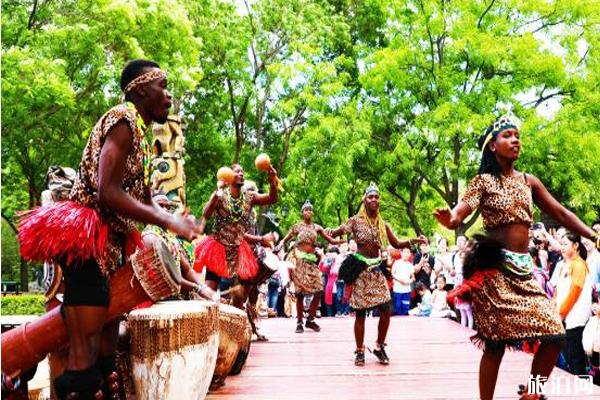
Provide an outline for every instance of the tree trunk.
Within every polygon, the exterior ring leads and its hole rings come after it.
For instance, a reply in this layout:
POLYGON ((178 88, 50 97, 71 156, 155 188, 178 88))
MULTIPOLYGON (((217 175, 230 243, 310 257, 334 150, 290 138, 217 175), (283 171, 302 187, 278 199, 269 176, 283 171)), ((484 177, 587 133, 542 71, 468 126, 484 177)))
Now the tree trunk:
POLYGON ((28 263, 22 258, 20 258, 20 277, 21 291, 23 292, 27 292, 28 290, 28 263))
MULTIPOLYGON (((20 263, 20 277, 21 291, 28 291, 28 263, 21 257, 19 257, 20 263)), ((2 217, 13 231, 18 236, 18 230, 16 225, 2 212, 2 217)))

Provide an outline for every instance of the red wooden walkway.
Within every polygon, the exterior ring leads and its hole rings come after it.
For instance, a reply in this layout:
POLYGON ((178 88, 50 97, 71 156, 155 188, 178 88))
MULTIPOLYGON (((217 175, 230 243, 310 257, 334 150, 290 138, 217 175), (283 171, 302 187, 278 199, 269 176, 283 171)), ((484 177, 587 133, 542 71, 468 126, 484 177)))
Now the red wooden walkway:
MULTIPOLYGON (((225 386, 209 395, 208 400, 251 399, 341 399, 346 400, 357 399, 476 399, 478 394, 477 376, 480 353, 468 340, 472 332, 449 320, 411 317, 393 317, 387 341, 388 345, 387 351, 392 363, 388 366, 379 365, 373 355, 367 352, 366 356, 367 364, 363 367, 354 367, 353 318, 322 318, 317 321, 323 329, 318 333, 308 330, 301 334, 294 333, 295 321, 282 318, 262 320, 260 330, 270 338, 269 342, 253 343, 247 363, 240 375, 228 377, 225 386)), ((532 356, 518 352, 507 352, 501 368, 496 393, 497 399, 517 399, 516 391, 519 384, 527 381, 532 356)), ((550 396, 551 399, 561 398, 582 399, 600 398, 600 388, 595 387, 592 395, 572 391, 570 395, 550 396)), ((371 346, 375 341, 377 318, 367 318, 366 346, 371 346)), ((556 368, 554 379, 560 376, 564 386, 568 380, 572 385, 573 377, 556 368)))

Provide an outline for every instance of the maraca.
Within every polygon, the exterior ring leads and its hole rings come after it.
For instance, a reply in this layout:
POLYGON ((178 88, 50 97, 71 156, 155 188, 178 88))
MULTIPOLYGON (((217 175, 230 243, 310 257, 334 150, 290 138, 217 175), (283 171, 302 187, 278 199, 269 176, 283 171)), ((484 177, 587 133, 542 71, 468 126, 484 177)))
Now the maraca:
MULTIPOLYGON (((261 153, 256 157, 255 161, 255 165, 257 169, 264 172, 268 172, 271 167, 271 161, 269 156, 265 153, 261 153)), ((278 190, 283 190, 282 184, 281 180, 277 177, 277 180, 278 190)))
POLYGON ((256 157, 255 161, 255 165, 258 170, 266 172, 270 169, 271 165, 271 161, 269 156, 265 153, 261 153, 256 157))
POLYGON ((234 182, 235 176, 235 174, 231 168, 227 167, 221 167, 217 172, 217 180, 223 181, 226 185, 230 185, 234 182))

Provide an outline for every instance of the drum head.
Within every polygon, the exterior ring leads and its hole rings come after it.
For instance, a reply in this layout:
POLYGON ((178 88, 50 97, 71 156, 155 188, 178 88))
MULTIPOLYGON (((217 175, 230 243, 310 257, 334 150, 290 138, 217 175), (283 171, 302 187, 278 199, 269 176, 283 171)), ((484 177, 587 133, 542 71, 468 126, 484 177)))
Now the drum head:
POLYGON ((262 260, 265 265, 271 270, 273 271, 277 271, 278 270, 280 261, 278 257, 270 251, 266 249, 264 259, 262 260))
POLYGON ((158 257, 165 269, 169 274, 175 283, 180 284, 182 277, 180 265, 175 260, 167 244, 160 237, 160 240, 155 240, 153 244, 156 256, 158 257))

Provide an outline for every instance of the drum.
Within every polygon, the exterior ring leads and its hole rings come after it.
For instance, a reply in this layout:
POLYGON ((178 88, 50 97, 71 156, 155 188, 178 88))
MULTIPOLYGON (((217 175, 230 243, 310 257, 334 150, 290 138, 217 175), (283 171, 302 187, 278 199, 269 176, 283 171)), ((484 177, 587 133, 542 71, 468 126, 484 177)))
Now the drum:
POLYGON ((214 390, 224 385, 226 377, 230 374, 231 370, 239 355, 241 350, 248 348, 251 338, 251 330, 247 315, 244 311, 229 305, 219 304, 219 338, 218 355, 210 390, 214 390))
POLYGON ((171 301, 156 304, 149 308, 135 310, 130 313, 128 319, 131 336, 131 372, 134 382, 137 400, 205 399, 217 358, 219 342, 219 322, 218 307, 215 303, 203 301, 171 301))
POLYGON ((277 270, 279 266, 279 259, 270 249, 266 248, 262 252, 262 256, 258 258, 259 270, 255 278, 251 280, 251 284, 258 286, 267 281, 277 270))
MULTIPOLYGON (((151 234, 143 237, 144 247, 134 254, 129 261, 114 274, 109 282, 111 295, 107 321, 113 320, 142 302, 150 300, 155 301, 160 300, 161 296, 170 296, 178 293, 181 276, 180 268, 177 264, 164 240, 155 235, 151 234)), ((12 377, 16 376, 34 366, 43 359, 49 352, 64 348, 69 343, 65 323, 60 314, 60 308, 58 307, 33 321, 22 325, 17 328, 2 334, 1 343, 2 372, 12 377)))

